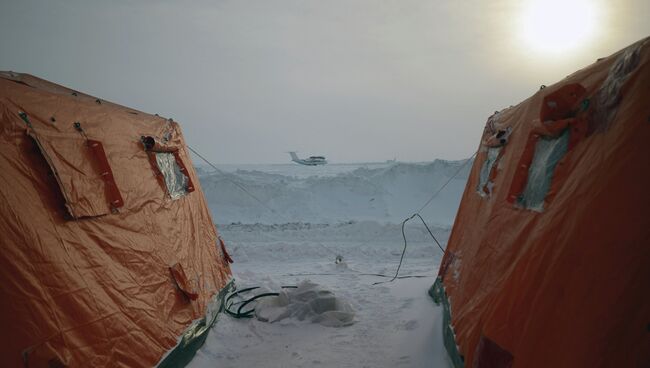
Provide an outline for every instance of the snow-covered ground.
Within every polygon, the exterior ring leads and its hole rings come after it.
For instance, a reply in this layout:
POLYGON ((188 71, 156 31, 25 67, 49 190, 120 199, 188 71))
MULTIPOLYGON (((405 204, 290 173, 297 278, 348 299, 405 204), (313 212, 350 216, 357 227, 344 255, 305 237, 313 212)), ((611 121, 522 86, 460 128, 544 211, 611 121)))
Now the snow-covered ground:
MULTIPOLYGON (((415 275, 423 277, 398 279, 392 283, 373 284, 391 279, 370 274, 394 275, 403 247, 400 222, 420 207, 439 186, 458 170, 459 162, 436 161, 420 164, 385 163, 380 164, 330 165, 314 168, 295 165, 261 165, 241 167, 220 167, 229 177, 201 169, 201 182, 223 238, 235 262, 232 267, 237 287, 263 286, 252 293, 282 290, 281 286, 311 282, 329 298, 332 294, 338 303, 351 307, 353 319, 342 327, 332 327, 300 314, 288 314, 286 305, 281 311, 287 317, 272 323, 258 319, 235 319, 224 314, 220 316, 205 344, 199 351, 189 367, 448 367, 441 335, 441 308, 436 306, 426 292, 434 280, 442 253, 422 225, 412 221, 406 227, 408 246, 400 276, 415 275), (234 185, 235 180, 270 208, 266 208, 234 185), (334 263, 338 255, 344 262, 334 263)), ((466 167, 423 213, 434 234, 445 246, 467 175, 466 167)), ((279 315, 276 310, 264 309, 266 315, 279 315)), ((323 306, 312 302, 312 314, 323 306)))

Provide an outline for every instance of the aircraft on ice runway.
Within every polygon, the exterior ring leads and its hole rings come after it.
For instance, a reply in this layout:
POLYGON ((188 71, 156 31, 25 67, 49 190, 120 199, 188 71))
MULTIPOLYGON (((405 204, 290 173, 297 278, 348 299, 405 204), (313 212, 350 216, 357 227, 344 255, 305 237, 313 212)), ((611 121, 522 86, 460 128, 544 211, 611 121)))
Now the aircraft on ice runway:
POLYGON ((289 153, 292 159, 292 161, 302 165, 312 166, 323 165, 327 164, 327 159, 323 156, 311 156, 308 158, 304 159, 300 159, 294 151, 290 152, 289 153))

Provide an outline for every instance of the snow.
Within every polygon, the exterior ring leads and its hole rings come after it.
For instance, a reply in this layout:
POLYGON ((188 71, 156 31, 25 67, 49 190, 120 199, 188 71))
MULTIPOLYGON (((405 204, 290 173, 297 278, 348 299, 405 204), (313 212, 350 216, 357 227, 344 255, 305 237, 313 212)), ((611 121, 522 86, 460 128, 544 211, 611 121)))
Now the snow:
MULTIPOLYGON (((233 222, 254 223, 279 223, 296 222, 329 223, 351 220, 367 220, 398 223, 423 205, 436 189, 456 173, 464 161, 436 161, 428 163, 333 164, 322 166, 304 166, 295 164, 279 165, 251 165, 242 167, 224 166, 219 167, 227 176, 204 169, 200 170, 200 180, 215 221, 220 224, 233 222), (234 182, 244 187, 265 205, 245 193, 234 182)), ((452 225, 471 165, 468 164, 421 214, 430 222, 439 224, 452 225)))
MULTIPOLYGON (((435 305, 426 292, 434 281, 442 254, 421 223, 409 222, 405 229, 409 244, 399 276, 412 275, 420 277, 399 279, 388 283, 396 270, 404 244, 401 233, 401 221, 422 205, 439 186, 458 170, 459 162, 436 161, 422 164, 392 163, 303 167, 296 165, 260 165, 241 167, 221 167, 230 177, 201 170, 200 180, 222 236, 234 261, 232 268, 237 287, 262 286, 249 295, 270 291, 281 293, 280 297, 263 298, 256 306, 256 318, 238 319, 222 314, 189 367, 449 367, 442 339, 442 308, 435 305), (272 213, 233 185, 228 180, 236 180, 277 213, 272 213), (281 289, 286 285, 298 286, 298 289, 281 289)), ((467 175, 468 167, 437 197, 423 214, 436 238, 445 246, 467 175)))

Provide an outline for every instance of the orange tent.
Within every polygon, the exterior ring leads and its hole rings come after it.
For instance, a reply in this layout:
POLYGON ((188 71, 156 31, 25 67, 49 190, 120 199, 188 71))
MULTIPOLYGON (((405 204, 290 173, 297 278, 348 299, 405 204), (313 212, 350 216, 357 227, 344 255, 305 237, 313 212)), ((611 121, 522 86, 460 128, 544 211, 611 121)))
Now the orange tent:
POLYGON ((76 366, 146 367, 160 362, 162 366, 180 365, 189 360, 205 338, 207 331, 222 306, 223 295, 231 284, 228 257, 215 229, 179 126, 176 122, 104 101, 25 74, 0 72, 0 207, 2 246, 0 254, 0 325, 3 329, 0 353, 4 366, 49 367, 76 366))
POLYGON ((524 102, 496 113, 488 119, 478 153, 466 187, 437 280, 429 293, 444 306, 444 334, 446 347, 455 367, 650 367, 650 38, 645 38, 621 51, 567 77, 558 83, 541 89, 524 102))

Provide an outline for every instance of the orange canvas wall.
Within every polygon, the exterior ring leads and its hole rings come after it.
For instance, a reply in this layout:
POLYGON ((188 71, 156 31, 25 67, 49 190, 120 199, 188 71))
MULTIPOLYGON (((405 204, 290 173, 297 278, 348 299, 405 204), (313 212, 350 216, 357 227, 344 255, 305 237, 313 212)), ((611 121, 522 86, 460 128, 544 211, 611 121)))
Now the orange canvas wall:
POLYGON ((538 91, 528 99, 489 118, 439 273, 450 305, 453 330, 465 367, 650 367, 650 40, 645 39, 623 50, 538 91), (527 182, 536 142, 543 138, 556 137, 569 128, 569 148, 554 169, 550 188, 545 197, 542 210, 526 208, 517 201, 527 182), (488 148, 502 146, 490 176, 490 187, 478 188, 480 172, 486 160, 488 148))
POLYGON ((230 270, 217 243, 217 234, 178 124, 170 120, 117 105, 23 74, 3 72, 0 77, 0 235, 2 242, 0 253, 0 325, 3 329, 0 353, 4 367, 81 366, 142 367, 155 365, 164 353, 175 345, 179 336, 192 321, 204 315, 208 301, 230 280, 230 270), (151 136, 163 150, 169 150, 185 171, 187 194, 173 201, 164 180, 141 138, 151 136))

